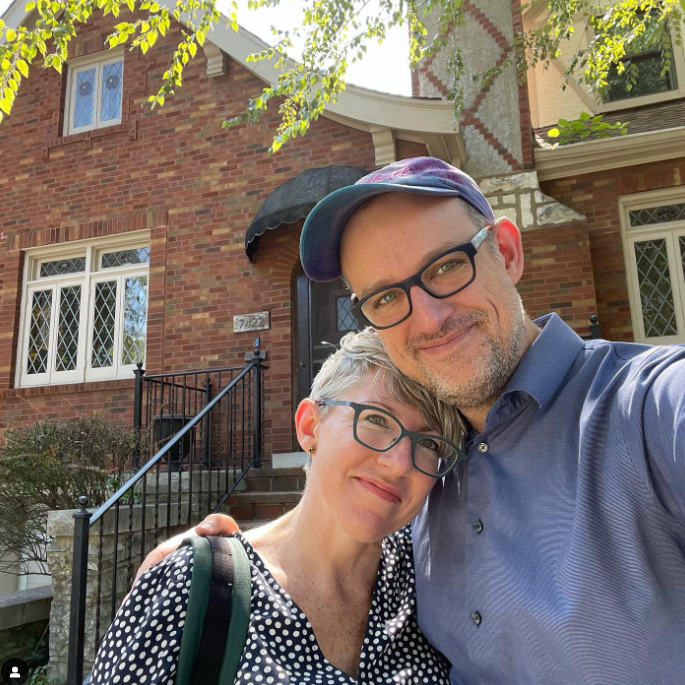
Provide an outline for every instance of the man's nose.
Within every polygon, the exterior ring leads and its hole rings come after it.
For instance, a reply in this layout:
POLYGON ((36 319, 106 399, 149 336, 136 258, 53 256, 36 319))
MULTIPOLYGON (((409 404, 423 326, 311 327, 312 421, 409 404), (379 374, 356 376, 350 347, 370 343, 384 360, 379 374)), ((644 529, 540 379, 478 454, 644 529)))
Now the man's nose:
POLYGON ((454 315, 455 309, 449 298, 436 298, 418 286, 414 286, 410 289, 410 293, 412 304, 412 314, 410 318, 413 333, 433 334, 441 330, 444 323, 454 315))

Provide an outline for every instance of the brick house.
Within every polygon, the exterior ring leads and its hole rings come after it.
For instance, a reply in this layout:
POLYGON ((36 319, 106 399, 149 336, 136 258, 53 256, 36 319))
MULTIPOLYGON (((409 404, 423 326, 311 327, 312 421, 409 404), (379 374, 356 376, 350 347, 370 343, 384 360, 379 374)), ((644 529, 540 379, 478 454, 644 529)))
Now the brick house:
MULTIPOLYGON (((0 158, 5 163, 0 201, 0 432, 44 418, 100 413, 131 423, 135 364, 142 361, 147 373, 213 368, 241 362, 257 334, 234 330, 234 316, 268 312, 268 328, 259 331, 269 367, 265 382, 266 456, 286 455, 297 449, 292 427, 293 411, 330 346, 355 325, 347 310, 349 299, 340 283, 317 285, 303 277, 298 258, 298 239, 304 215, 283 199, 298 179, 311 178, 326 194, 332 178, 350 178, 399 158, 428 154, 447 160, 479 179, 496 212, 515 218, 524 232, 527 266, 519 291, 531 316, 556 311, 578 331, 586 334, 590 315, 598 313, 606 338, 685 341, 685 286, 679 264, 685 260, 685 144, 682 55, 676 60, 677 80, 666 85, 664 103, 639 102, 640 109, 669 107, 669 126, 605 140, 584 142, 553 149, 541 146, 545 128, 578 105, 567 95, 557 97, 554 112, 541 106, 550 89, 547 73, 532 74, 528 87, 517 83, 511 70, 482 91, 467 79, 467 105, 456 131, 440 56, 423 64, 414 77, 414 99, 350 87, 304 137, 269 158, 265 153, 279 119, 274 111, 255 127, 220 128, 221 121, 238 112, 274 75, 266 63, 246 65, 245 57, 264 46, 256 37, 216 27, 203 51, 186 68, 183 88, 161 108, 150 110, 144 103, 159 82, 181 33, 172 30, 149 51, 102 51, 103 40, 117 20, 96 18, 79 32, 63 74, 33 68, 18 97, 11 117, 0 126, 0 158), (640 325, 640 296, 646 287, 629 249, 645 247, 646 259, 671 269, 648 292, 671 298, 675 334, 648 336, 640 325), (630 212, 666 205, 674 221, 635 225, 630 212)), ((490 3, 466 2, 467 23, 457 30, 473 69, 499 61, 515 30, 537 20, 534 6, 522 16, 518 2, 490 3)), ((3 17, 11 27, 27 22, 22 0, 17 0, 3 17)), ((611 112, 639 103, 621 99, 611 112)))

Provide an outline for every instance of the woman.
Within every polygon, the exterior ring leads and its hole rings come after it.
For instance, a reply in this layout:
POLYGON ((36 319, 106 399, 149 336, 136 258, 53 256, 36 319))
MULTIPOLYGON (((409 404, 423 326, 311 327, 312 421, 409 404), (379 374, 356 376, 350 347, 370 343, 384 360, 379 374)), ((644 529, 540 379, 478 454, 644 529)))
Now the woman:
MULTIPOLYGON (((373 328, 343 337, 340 349, 325 362, 314 382, 310 397, 300 404, 294 417, 299 443, 310 455, 305 492, 296 508, 279 519, 238 537, 247 551, 252 573, 252 593, 249 631, 235 683, 322 683, 328 685, 347 683, 449 683, 446 660, 427 643, 416 623, 410 521, 418 513, 435 481, 464 457, 454 444, 461 441, 461 428, 456 411, 439 402, 393 367, 373 328)), ((192 567, 192 549, 184 546, 141 576, 119 611, 97 654, 91 684, 160 685, 174 682, 192 567)))

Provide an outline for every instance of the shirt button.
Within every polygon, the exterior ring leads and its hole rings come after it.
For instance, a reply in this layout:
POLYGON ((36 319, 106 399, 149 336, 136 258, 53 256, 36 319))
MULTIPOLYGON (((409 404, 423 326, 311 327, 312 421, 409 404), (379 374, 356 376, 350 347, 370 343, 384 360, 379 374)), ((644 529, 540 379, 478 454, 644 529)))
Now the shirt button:
POLYGON ((471 615, 471 619, 476 626, 479 626, 482 622, 482 618, 479 612, 472 612, 471 615))
POLYGON ((480 442, 482 443, 479 443, 477 449, 482 453, 486 453, 488 450, 488 444, 484 442, 480 442))
POLYGON ((479 518, 473 525, 473 529, 478 535, 482 532, 484 527, 482 522, 479 518))

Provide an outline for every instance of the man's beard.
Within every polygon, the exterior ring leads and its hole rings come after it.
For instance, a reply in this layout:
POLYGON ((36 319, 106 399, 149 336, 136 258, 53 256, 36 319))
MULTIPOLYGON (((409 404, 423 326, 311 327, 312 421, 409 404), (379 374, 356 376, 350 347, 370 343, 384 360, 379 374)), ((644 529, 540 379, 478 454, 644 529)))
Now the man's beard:
MULTIPOLYGON (((440 359, 439 364, 442 368, 436 368, 437 364, 429 366, 416 348, 410 350, 417 364, 418 381, 439 399, 462 410, 477 409, 491 406, 502 393, 517 367, 521 359, 525 336, 525 313, 517 296, 517 302, 508 306, 511 324, 511 329, 508 333, 499 329, 500 337, 495 337, 488 329, 488 316, 482 312, 473 312, 447 320, 439 333, 430 338, 440 340, 457 331, 462 331, 473 325, 480 336, 482 343, 481 351, 469 362, 460 350, 440 359), (454 373, 459 368, 468 369, 468 377, 455 378, 454 373)), ((428 340, 422 339, 414 342, 424 342, 428 340)))

